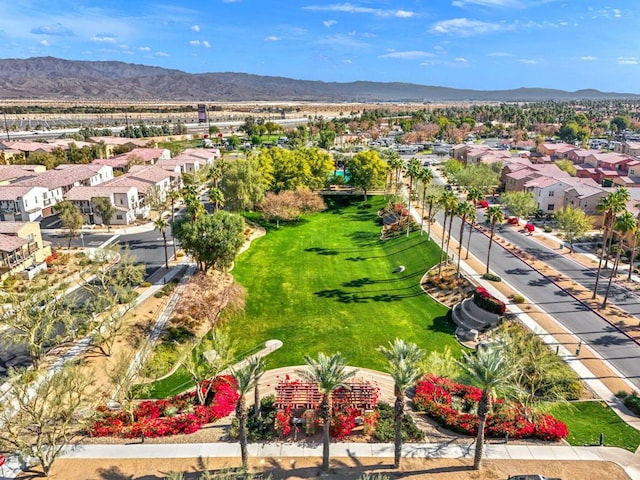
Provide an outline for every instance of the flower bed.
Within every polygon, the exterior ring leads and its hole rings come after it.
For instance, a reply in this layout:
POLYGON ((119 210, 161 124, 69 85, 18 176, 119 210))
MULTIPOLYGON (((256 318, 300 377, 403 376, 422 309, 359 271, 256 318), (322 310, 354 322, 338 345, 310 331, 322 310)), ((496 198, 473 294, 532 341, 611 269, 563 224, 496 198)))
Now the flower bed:
POLYGON ((475 304, 486 311, 500 315, 504 314, 506 310, 505 304, 501 301, 497 299, 492 295, 483 287, 478 286, 475 291, 473 298, 475 304))
POLYGON ((212 399, 210 403, 206 405, 198 404, 196 392, 189 392, 166 399, 144 401, 137 405, 130 416, 129 412, 120 411, 114 412, 103 406, 98 409, 101 415, 99 419, 95 421, 88 431, 89 435, 95 437, 113 436, 123 438, 132 438, 144 436, 149 438, 180 434, 188 434, 196 432, 205 424, 214 422, 229 415, 235 408, 239 396, 236 390, 237 385, 231 376, 221 376, 215 378, 211 387, 212 399))
MULTIPOLYGON (((450 380, 432 375, 428 375, 416 384, 416 393, 413 399, 414 408, 425 413, 432 418, 453 431, 468 435, 476 435, 478 430, 479 418, 475 413, 482 394, 481 390, 475 387, 463 385, 450 380)), ((493 411, 487 417, 485 435, 489 437, 503 437, 507 435, 511 438, 534 438, 550 441, 555 441, 568 437, 568 431, 566 425, 550 415, 542 414, 531 415, 521 404, 508 402, 503 399, 494 399, 493 404, 493 411)))

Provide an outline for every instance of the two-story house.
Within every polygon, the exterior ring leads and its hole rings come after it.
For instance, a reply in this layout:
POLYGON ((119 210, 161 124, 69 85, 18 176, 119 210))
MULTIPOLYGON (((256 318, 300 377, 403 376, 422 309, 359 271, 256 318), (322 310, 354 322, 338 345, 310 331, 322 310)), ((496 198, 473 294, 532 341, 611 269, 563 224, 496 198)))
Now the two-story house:
POLYGON ((10 275, 30 270, 35 266, 43 263, 46 258, 51 254, 51 247, 43 241, 41 234, 39 223, 35 222, 0 222, 0 280, 3 280, 10 275))
POLYGON ((45 195, 49 192, 46 187, 22 185, 9 185, 7 186, 0 186, 0 221, 15 221, 30 222, 42 219, 42 212, 44 208, 45 195))
POLYGON ((103 224, 105 223, 96 210, 94 201, 98 198, 107 198, 116 209, 116 212, 110 223, 113 225, 128 225, 135 221, 139 214, 139 194, 136 186, 130 185, 99 185, 94 187, 82 186, 74 187, 66 193, 65 199, 78 206, 87 224, 103 224))

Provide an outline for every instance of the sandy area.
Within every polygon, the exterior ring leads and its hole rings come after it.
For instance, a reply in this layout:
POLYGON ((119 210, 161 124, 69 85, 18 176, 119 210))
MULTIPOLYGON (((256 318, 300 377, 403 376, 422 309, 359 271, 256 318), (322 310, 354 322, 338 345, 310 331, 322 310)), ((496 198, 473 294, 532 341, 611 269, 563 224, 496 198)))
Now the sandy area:
MULTIPOLYGON (((510 475, 528 473, 539 473, 548 477, 561 478, 565 480, 592 479, 625 480, 631 478, 618 466, 609 462, 571 461, 518 461, 496 460, 486 461, 481 471, 470 470, 471 459, 403 459, 400 471, 391 470, 392 459, 376 459, 332 458, 330 474, 321 476, 321 458, 293 458, 269 458, 251 459, 252 471, 270 474, 275 479, 303 479, 322 478, 330 480, 355 479, 365 473, 385 473, 392 478, 399 476, 406 479, 463 480, 504 480, 510 475)), ((56 462, 49 478, 59 480, 162 480, 172 471, 184 472, 186 479, 195 480, 204 469, 215 470, 241 466, 238 458, 161 459, 144 460, 130 459, 106 460, 60 460, 56 462)), ((20 478, 34 478, 33 474, 27 473, 20 478)))

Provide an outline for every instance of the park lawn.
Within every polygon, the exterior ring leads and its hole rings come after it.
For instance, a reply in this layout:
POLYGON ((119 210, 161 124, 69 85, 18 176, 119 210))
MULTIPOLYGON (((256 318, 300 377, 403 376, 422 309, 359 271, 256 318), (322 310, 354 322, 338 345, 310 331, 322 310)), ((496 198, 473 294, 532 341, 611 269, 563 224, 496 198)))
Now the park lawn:
POLYGON ((421 276, 438 260, 439 247, 417 232, 386 241, 380 241, 381 222, 376 212, 384 205, 383 197, 375 197, 364 207, 361 197, 329 197, 327 211, 309 216, 296 223, 270 230, 237 259, 233 273, 236 279, 248 292, 245 316, 228 321, 227 325, 242 350, 249 350, 270 339, 283 340, 283 348, 267 356, 268 368, 304 364, 304 355, 314 356, 321 351, 327 354, 340 351, 351 365, 376 369, 385 369, 385 359, 375 349, 397 337, 417 344, 426 350, 442 350, 447 344, 457 353, 461 349, 453 336, 454 326, 447 319, 447 309, 422 292, 420 285, 421 276), (393 273, 400 264, 406 266, 403 273, 393 273))
POLYGON ((578 446, 587 445, 599 445, 600 433, 604 433, 604 445, 610 447, 619 447, 634 452, 640 444, 640 432, 626 423, 610 408, 602 401, 585 401, 583 402, 564 403, 551 405, 544 410, 567 424, 569 432, 568 442, 572 445, 578 446))

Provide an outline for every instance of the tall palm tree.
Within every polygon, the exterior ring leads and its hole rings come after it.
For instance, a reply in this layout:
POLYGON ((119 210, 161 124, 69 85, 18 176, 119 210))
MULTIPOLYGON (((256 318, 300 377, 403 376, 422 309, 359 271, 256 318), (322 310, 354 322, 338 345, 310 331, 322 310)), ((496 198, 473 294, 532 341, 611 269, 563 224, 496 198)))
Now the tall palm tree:
POLYGON ((213 204, 213 208, 214 212, 216 212, 225 205, 225 200, 224 195, 220 189, 212 185, 209 189, 208 193, 209 201, 213 204))
POLYGON ((434 177, 432 170, 428 168, 424 168, 419 171, 418 178, 422 185, 421 216, 420 235, 423 235, 424 220, 425 214, 424 216, 425 203, 426 195, 428 186, 430 185, 434 177))
MULTIPOLYGON (((634 233, 632 237, 631 246, 631 252, 629 262, 629 268, 627 278, 630 282, 633 271, 633 266, 635 262, 636 257, 639 243, 640 243, 640 212, 636 217, 636 224, 638 228, 636 228, 634 233)), ((640 204, 637 204, 636 207, 637 209, 640 205, 640 204)))
POLYGON ((251 367, 252 372, 254 377, 254 417, 260 417, 260 402, 259 383, 261 378, 265 372, 265 363, 263 357, 254 356, 248 362, 251 367))
POLYGON ((443 253, 445 260, 448 256, 445 249, 446 231, 446 226, 448 217, 453 214, 453 210, 457 204, 458 200, 452 190, 444 190, 438 201, 443 208, 444 212, 444 218, 442 228, 441 244, 440 263, 438 269, 438 275, 441 275, 442 264, 444 263, 443 258, 443 253))
POLYGON ((164 249, 165 259, 165 266, 167 269, 169 268, 168 263, 168 253, 167 246, 166 229, 170 224, 163 218, 160 216, 154 220, 154 229, 160 232, 163 238, 164 249))
POLYGON ((170 201, 171 207, 171 221, 173 224, 174 218, 175 202, 181 195, 179 191, 173 188, 172 188, 167 191, 166 196, 170 201))
MULTIPOLYGON (((471 217, 471 216, 475 217, 476 211, 475 206, 469 201, 459 201, 456 211, 457 216, 460 217, 460 224, 458 252, 457 265, 456 273, 459 278, 460 274, 460 265, 463 240, 464 229, 466 225, 467 218, 471 217)), ((469 238, 471 235, 471 230, 469 233, 469 238)))
POLYGON ((469 258, 470 247, 470 243, 472 235, 473 229, 473 225, 476 219, 477 213, 477 211, 474 207, 473 212, 470 211, 467 217, 467 219, 469 226, 469 234, 467 238, 467 242, 465 259, 469 258))
POLYGON ((388 163, 389 167, 391 168, 394 173, 395 181, 394 179, 395 189, 395 194, 399 193, 400 173, 404 165, 404 163, 402 159, 398 157, 393 157, 395 158, 390 159, 388 163))
POLYGON ((345 360, 339 352, 329 356, 321 352, 319 352, 317 360, 306 356, 303 358, 308 366, 308 370, 302 370, 297 372, 300 376, 309 381, 317 384, 319 392, 322 394, 322 400, 320 406, 320 417, 323 422, 323 461, 322 468, 326 473, 329 469, 329 453, 330 443, 329 426, 332 414, 332 402, 331 395, 334 390, 340 387, 344 387, 347 380, 355 375, 356 371, 347 371, 345 360))
POLYGON ((487 253, 486 270, 487 275, 490 270, 490 256, 494 238, 496 224, 504 221, 504 215, 499 206, 492 206, 487 209, 487 217, 490 223, 490 237, 487 253))
POLYGON ((439 199, 441 195, 439 188, 437 189, 432 187, 428 191, 425 197, 425 201, 428 205, 427 214, 426 216, 428 221, 428 231, 427 229, 428 240, 432 239, 431 238, 431 229, 432 219, 435 214, 434 209, 435 208, 437 209, 439 205, 439 199))
POLYGON ((619 241, 615 261, 610 274, 608 283, 602 304, 602 309, 606 306, 613 278, 616 273, 619 264, 625 238, 628 233, 632 233, 634 237, 638 227, 636 219, 630 211, 625 211, 623 214, 617 217, 614 224, 613 231, 619 235, 619 241))
POLYGON ((420 161, 414 157, 409 161, 407 168, 407 175, 409 178, 409 186, 408 207, 407 228, 406 233, 409 237, 410 229, 410 225, 411 205, 413 193, 413 186, 418 176, 420 175, 421 167, 420 161))
POLYGON ((239 424, 239 440, 241 452, 241 458, 243 467, 246 471, 248 468, 248 457, 246 423, 247 423, 246 400, 246 395, 254 388, 255 378, 255 364, 249 362, 237 369, 232 369, 232 374, 237 384, 237 388, 239 396, 236 406, 236 414, 239 424))
POLYGON ((471 380, 482 392, 477 411, 479 421, 473 467, 476 470, 480 469, 484 445, 484 437, 487 415, 491 410, 493 397, 499 392, 509 389, 512 385, 512 378, 516 371, 513 366, 506 361, 506 357, 500 349, 482 348, 473 353, 464 353, 462 361, 457 362, 469 376, 471 380))
POLYGON ((395 400, 394 409, 395 431, 394 454, 394 468, 399 468, 401 460, 402 440, 402 422, 404 417, 405 399, 405 390, 418 381, 424 372, 421 366, 421 361, 424 356, 424 351, 418 347, 415 343, 407 343, 400 339, 396 338, 393 342, 389 342, 389 347, 380 346, 378 350, 387 358, 388 366, 387 372, 390 374, 394 381, 394 390, 395 400))
POLYGON ((598 211, 604 213, 603 228, 603 236, 602 249, 599 261, 595 282, 594 289, 592 293, 592 299, 596 298, 603 261, 605 259, 605 268, 607 268, 608 259, 610 248, 610 242, 613 236, 613 229, 616 217, 620 213, 626 208, 626 204, 630 195, 627 189, 623 188, 619 188, 614 192, 610 192, 607 196, 602 198, 596 207, 598 211))

